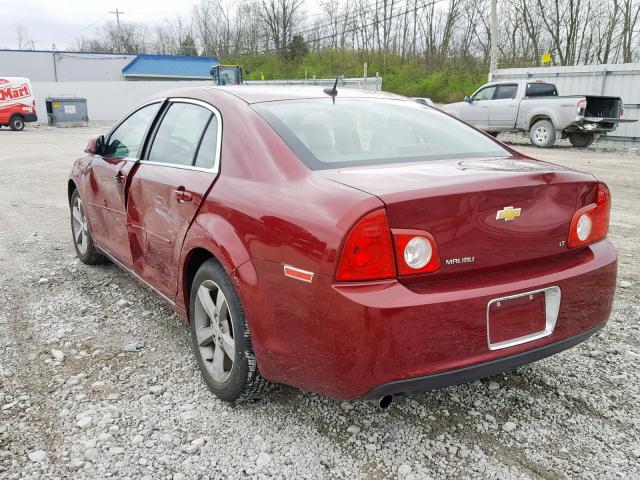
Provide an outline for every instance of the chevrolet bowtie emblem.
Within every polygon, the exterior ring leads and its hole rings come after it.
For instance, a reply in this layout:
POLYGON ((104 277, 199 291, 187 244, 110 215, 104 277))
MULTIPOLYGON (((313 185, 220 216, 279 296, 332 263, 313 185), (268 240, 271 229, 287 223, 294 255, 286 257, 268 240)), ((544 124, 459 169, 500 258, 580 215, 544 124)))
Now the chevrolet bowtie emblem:
POLYGON ((520 216, 521 214, 521 208, 513 208, 513 206, 508 206, 503 209, 496 212, 496 220, 500 220, 511 221, 520 216))

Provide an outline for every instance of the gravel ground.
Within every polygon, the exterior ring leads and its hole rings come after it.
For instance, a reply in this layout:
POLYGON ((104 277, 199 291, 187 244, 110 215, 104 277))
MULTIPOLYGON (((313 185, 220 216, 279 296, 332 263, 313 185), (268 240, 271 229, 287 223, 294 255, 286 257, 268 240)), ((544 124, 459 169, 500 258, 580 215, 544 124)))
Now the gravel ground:
POLYGON ((77 261, 72 247, 65 192, 68 170, 91 134, 99 132, 99 126, 70 129, 28 129, 21 133, 0 130, 0 163, 3 175, 0 203, 0 479, 108 478, 153 479, 258 478, 441 479, 478 478, 555 478, 606 479, 640 477, 639 303, 640 277, 638 265, 640 157, 629 152, 607 153, 592 148, 581 151, 561 147, 545 150, 517 146, 528 154, 595 173, 609 184, 614 199, 610 237, 620 251, 618 290, 611 321, 600 335, 571 350, 505 375, 397 400, 384 412, 367 402, 338 402, 284 386, 255 404, 232 407, 212 397, 201 380, 192 355, 187 328, 160 300, 114 266, 88 267, 77 261), (135 341, 145 342, 139 352, 124 352, 121 348, 135 341))

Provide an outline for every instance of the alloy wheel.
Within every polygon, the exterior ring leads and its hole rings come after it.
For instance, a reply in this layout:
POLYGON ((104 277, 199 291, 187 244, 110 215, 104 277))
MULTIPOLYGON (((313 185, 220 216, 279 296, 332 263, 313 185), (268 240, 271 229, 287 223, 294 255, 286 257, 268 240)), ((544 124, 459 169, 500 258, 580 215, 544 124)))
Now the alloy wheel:
POLYGON ((548 138, 549 134, 548 130, 544 127, 540 127, 536 128, 534 132, 534 140, 539 144, 544 144, 548 138))
POLYGON ((80 254, 83 255, 87 252, 88 246, 88 228, 85 211, 82 202, 78 196, 74 202, 72 208, 72 225, 74 242, 80 254))
POLYGON ((229 379, 234 365, 236 348, 233 329, 232 317, 227 300, 221 288, 214 282, 206 279, 198 288, 195 306, 194 318, 197 341, 200 355, 206 368, 216 382, 224 383, 229 379))

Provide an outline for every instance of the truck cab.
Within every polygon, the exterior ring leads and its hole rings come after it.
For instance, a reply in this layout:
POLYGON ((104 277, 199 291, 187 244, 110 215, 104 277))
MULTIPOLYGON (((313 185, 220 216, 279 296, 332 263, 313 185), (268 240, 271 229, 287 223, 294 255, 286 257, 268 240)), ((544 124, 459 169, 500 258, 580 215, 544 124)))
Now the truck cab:
POLYGON ((213 77, 214 83, 216 85, 241 85, 243 82, 243 74, 242 67, 238 65, 216 65, 211 68, 210 72, 213 77))

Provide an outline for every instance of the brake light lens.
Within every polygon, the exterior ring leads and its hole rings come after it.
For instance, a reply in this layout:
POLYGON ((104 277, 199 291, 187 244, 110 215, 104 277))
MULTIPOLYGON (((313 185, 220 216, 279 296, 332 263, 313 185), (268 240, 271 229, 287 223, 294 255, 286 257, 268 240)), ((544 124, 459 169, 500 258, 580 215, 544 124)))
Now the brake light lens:
POLYGON ((571 248, 590 244, 606 237, 608 232, 611 203, 610 193, 606 185, 599 183, 597 187, 596 197, 596 201, 576 211, 572 219, 567 246, 571 248))
POLYGON ((392 231, 395 247, 398 271, 398 275, 412 275, 437 271, 440 267, 440 260, 436 242, 432 235, 427 232, 416 230, 393 229, 392 231))
POLYGON ((336 274, 336 279, 340 281, 350 281, 371 280, 391 278, 395 276, 395 268, 392 241, 385 209, 379 209, 363 217, 352 229, 346 239, 336 274))
POLYGON ((587 101, 586 99, 582 99, 578 101, 577 101, 576 105, 579 113, 584 110, 586 109, 587 101))

